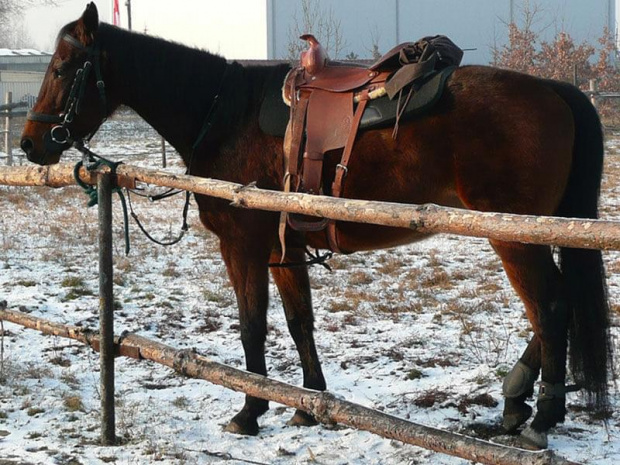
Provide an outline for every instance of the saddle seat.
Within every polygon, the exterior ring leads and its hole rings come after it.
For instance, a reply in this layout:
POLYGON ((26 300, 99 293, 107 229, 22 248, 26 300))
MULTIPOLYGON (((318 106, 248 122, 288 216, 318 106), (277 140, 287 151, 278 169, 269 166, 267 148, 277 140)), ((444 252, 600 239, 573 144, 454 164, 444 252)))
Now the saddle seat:
POLYGON ((321 90, 329 92, 353 92, 358 93, 363 88, 368 87, 370 92, 375 91, 383 86, 390 75, 403 65, 393 58, 398 56, 402 49, 411 45, 411 43, 404 43, 395 47, 371 65, 360 63, 347 63, 330 60, 325 50, 312 34, 307 34, 300 37, 308 42, 309 48, 301 54, 300 67, 291 71, 291 79, 295 74, 295 82, 286 81, 284 98, 288 105, 291 100, 290 90, 294 89, 321 90), (295 72, 303 69, 302 73, 295 72))

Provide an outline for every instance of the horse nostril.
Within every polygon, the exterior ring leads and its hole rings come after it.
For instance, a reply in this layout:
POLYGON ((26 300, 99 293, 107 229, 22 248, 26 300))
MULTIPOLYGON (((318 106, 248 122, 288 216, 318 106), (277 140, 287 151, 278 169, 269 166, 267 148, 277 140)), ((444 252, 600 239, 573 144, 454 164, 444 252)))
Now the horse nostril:
POLYGON ((21 139, 21 143, 20 144, 21 148, 26 154, 30 154, 34 148, 34 144, 32 140, 29 138, 25 137, 21 139))

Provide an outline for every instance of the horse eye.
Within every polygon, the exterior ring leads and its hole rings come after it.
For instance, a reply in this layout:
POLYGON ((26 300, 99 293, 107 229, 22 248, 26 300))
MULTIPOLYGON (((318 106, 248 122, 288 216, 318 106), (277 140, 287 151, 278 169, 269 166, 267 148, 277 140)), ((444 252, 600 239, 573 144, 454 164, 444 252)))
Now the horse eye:
POLYGON ((61 69, 57 69, 55 70, 54 71, 54 76, 55 78, 59 78, 63 76, 61 69))

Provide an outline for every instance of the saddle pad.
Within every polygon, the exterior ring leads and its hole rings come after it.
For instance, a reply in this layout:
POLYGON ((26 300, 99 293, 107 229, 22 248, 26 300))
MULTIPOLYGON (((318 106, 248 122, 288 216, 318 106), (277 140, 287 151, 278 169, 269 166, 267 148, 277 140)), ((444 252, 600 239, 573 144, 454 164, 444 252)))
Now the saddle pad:
MULTIPOLYGON (((290 68, 285 65, 270 79, 265 93, 265 97, 262 103, 259 116, 259 123, 261 130, 267 134, 280 137, 284 137, 290 114, 290 108, 282 101, 282 84, 287 73, 290 68)), ((401 118, 401 123, 420 115, 429 110, 441 97, 446 81, 457 67, 449 67, 439 71, 435 72, 424 78, 420 83, 416 84, 416 88, 401 118)), ((386 96, 369 101, 362 117, 359 129, 360 131, 383 128, 393 126, 396 120, 396 114, 398 99, 391 100, 386 96)))
POLYGON ((284 137, 286 129, 290 116, 290 109, 283 100, 282 95, 282 88, 284 80, 291 68, 289 64, 283 64, 275 67, 267 80, 266 85, 265 92, 259 113, 259 125, 262 131, 267 134, 273 136, 284 137))

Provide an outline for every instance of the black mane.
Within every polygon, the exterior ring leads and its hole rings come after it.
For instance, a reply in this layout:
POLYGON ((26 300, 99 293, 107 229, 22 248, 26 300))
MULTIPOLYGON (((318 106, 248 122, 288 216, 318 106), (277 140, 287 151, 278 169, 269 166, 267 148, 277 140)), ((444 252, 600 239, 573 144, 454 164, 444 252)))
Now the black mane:
POLYGON ((243 66, 236 62, 229 63, 222 56, 155 37, 128 31, 102 22, 99 27, 98 38, 105 62, 105 51, 110 51, 109 67, 112 78, 112 85, 116 84, 120 88, 114 89, 115 93, 122 96, 123 103, 135 110, 170 142, 186 158, 201 131, 206 120, 210 118, 213 126, 209 132, 209 144, 221 143, 240 126, 258 120, 258 113, 265 90, 265 84, 273 75, 274 66, 243 66), (193 136, 193 140, 180 142, 174 134, 165 134, 158 128, 169 126, 164 120, 173 117, 179 119, 178 126, 185 126, 193 136), (161 111, 147 115, 147 110, 155 105, 155 100, 161 111), (216 95, 220 95, 216 105, 212 104, 216 95))
POLYGON ((195 119, 202 121, 201 117, 206 111, 219 87, 227 62, 222 56, 143 34, 132 32, 102 23, 98 34, 102 49, 116 50, 112 67, 115 76, 124 76, 127 69, 132 69, 133 81, 122 81, 126 87, 123 92, 128 98, 127 104, 131 107, 134 100, 138 100, 143 96, 157 95, 165 106, 172 109, 181 104, 190 111, 195 119))

